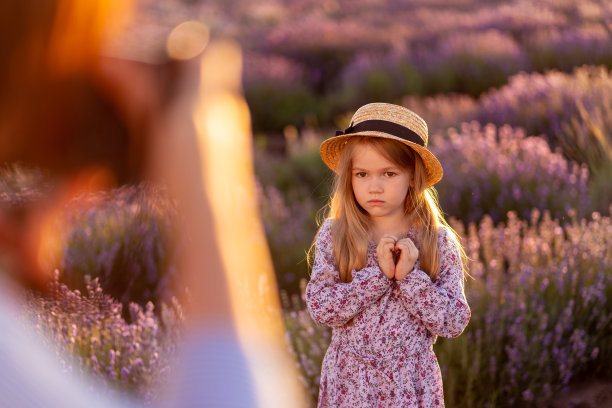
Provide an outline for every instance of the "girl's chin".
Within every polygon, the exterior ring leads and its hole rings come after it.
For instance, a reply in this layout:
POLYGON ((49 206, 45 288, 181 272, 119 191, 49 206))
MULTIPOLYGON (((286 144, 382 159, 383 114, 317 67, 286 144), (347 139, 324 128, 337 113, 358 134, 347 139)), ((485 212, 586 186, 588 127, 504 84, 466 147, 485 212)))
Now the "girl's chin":
POLYGON ((379 210, 377 209, 373 209, 375 210, 371 210, 367 211, 370 216, 370 217, 381 218, 387 217, 391 215, 386 211, 379 210))
POLYGON ((369 216, 373 218, 393 218, 398 217, 398 220, 401 220, 401 216, 400 213, 397 213, 389 210, 385 208, 377 207, 371 208, 373 207, 370 207, 366 209, 366 211, 369 216))

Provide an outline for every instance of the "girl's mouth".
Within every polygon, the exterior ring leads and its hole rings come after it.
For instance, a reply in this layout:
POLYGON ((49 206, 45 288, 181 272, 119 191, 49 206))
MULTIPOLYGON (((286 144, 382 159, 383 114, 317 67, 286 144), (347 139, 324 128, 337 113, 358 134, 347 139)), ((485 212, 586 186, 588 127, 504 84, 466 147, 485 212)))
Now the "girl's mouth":
POLYGON ((377 205, 384 204, 384 201, 375 199, 371 200, 369 200, 368 203, 373 205, 377 205))

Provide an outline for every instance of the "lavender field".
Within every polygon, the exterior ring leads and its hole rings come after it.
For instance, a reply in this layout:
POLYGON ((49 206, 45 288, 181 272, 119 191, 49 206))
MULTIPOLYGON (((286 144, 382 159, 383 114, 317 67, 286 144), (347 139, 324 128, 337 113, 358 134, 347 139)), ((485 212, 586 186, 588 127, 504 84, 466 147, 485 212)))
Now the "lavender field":
MULTIPOLYGON (((332 175, 317 154, 320 142, 348 124, 353 111, 366 102, 397 102, 424 116, 429 126, 431 148, 444 166, 444 178, 436 187, 443 210, 463 240, 470 262, 465 292, 473 314, 465 332, 457 339, 439 339, 434 347, 442 370, 446 407, 612 406, 612 393, 598 395, 600 405, 584 400, 554 399, 589 381, 604 381, 612 387, 612 161, 612 3, 608 1, 528 0, 385 0, 165 1, 140 0, 126 40, 114 51, 154 63, 168 33, 179 22, 194 18, 206 23, 213 35, 234 37, 243 47, 243 90, 249 106, 253 126, 258 203, 274 265, 286 327, 287 345, 296 359, 312 407, 316 406, 320 365, 331 336, 329 329, 315 325, 307 313, 302 295, 309 275, 307 254, 326 206, 332 175)), ((96 377, 101 391, 131 395, 148 404, 155 400, 159 386, 168 376, 184 317, 169 283, 175 275, 182 238, 174 235, 172 226, 182 221, 161 187, 141 183, 76 198, 66 206, 54 225, 58 244, 49 255, 49 270, 57 270, 49 295, 29 294, 23 319, 33 323, 44 341, 54 347, 66 370, 96 377)), ((45 198, 51 182, 42 170, 10 165, 0 170, 0 207, 17 217, 22 208, 45 198)))

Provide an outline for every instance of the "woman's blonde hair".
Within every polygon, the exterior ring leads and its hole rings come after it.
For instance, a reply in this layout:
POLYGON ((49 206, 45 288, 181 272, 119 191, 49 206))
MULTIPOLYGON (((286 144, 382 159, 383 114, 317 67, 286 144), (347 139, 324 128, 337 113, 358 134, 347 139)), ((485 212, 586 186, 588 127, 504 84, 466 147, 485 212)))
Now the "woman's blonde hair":
POLYGON ((328 207, 327 217, 333 219, 331 232, 334 255, 342 282, 352 281, 352 271, 365 268, 370 235, 371 221, 367 213, 356 201, 352 186, 352 162, 355 146, 365 144, 370 145, 396 165, 409 171, 413 178, 413 184, 409 189, 405 201, 405 214, 411 214, 417 229, 417 233, 420 244, 420 268, 429 275, 433 282, 437 279, 440 267, 438 244, 438 229, 443 225, 447 230, 447 238, 456 244, 464 265, 464 272, 466 274, 467 258, 456 233, 445 220, 437 199, 437 193, 434 187, 427 187, 424 165, 419 155, 403 143, 388 139, 373 137, 356 136, 349 139, 343 149, 338 166, 328 207))

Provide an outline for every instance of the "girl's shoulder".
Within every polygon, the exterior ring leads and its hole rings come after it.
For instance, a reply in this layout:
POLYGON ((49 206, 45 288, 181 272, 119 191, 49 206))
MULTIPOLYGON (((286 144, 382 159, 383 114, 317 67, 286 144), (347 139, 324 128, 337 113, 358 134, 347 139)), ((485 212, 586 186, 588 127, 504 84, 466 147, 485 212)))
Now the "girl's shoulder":
POLYGON ((439 241, 446 240, 451 233, 449 229, 446 225, 440 225, 438 228, 438 237, 439 241))
POLYGON ((438 229, 438 245, 443 248, 456 247, 460 245, 460 243, 456 234, 451 228, 445 225, 440 225, 438 229))
POLYGON ((327 218, 320 226, 316 236, 316 240, 317 246, 324 246, 331 245, 331 235, 332 231, 333 219, 327 218))
POLYGON ((331 218, 326 218, 321 225, 319 229, 319 231, 324 231, 322 230, 330 231, 332 227, 333 223, 334 220, 331 218))

